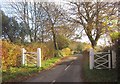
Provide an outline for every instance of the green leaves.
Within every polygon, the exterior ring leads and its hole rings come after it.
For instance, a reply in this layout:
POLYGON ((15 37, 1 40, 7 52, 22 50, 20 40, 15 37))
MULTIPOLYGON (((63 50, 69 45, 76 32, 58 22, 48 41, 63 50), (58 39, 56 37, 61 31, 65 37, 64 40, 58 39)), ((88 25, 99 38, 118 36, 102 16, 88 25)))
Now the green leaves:
POLYGON ((58 47, 60 50, 64 48, 67 48, 69 45, 69 39, 68 39, 65 37, 61 35, 57 35, 57 43, 58 47))
POLYGON ((120 38, 120 32, 114 32, 110 34, 111 38, 113 42, 119 38, 120 38))

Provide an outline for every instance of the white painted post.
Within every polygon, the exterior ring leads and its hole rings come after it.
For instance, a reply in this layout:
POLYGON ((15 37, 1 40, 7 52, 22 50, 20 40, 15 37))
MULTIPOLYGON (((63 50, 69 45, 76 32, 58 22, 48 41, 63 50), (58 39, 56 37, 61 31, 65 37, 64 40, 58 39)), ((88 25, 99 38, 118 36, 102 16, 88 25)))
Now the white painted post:
POLYGON ((37 67, 41 67, 41 48, 37 48, 37 67))
POLYGON ((114 51, 112 51, 112 68, 115 68, 116 66, 116 52, 114 51))
POLYGON ((111 59, 110 50, 108 50, 108 54, 109 52, 108 57, 108 61, 109 65, 108 63, 108 68, 111 68, 111 59))
POLYGON ((89 54, 89 68, 92 69, 93 69, 94 65, 94 51, 91 47, 89 54))
POLYGON ((24 67, 25 63, 25 56, 26 58, 25 53, 26 51, 23 47, 22 50, 22 64, 24 67))

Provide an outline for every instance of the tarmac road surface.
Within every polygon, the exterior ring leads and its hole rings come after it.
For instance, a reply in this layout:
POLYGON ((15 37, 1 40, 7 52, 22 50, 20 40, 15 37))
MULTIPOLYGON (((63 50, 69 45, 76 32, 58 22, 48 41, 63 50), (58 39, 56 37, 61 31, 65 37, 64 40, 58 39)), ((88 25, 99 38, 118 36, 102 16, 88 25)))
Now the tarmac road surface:
POLYGON ((59 82, 82 82, 82 78, 81 77, 82 73, 81 68, 81 63, 80 58, 81 60, 82 56, 81 54, 76 54, 78 55, 71 56, 68 58, 62 61, 64 62, 61 63, 49 70, 44 71, 38 74, 38 76, 34 77, 31 78, 23 82, 48 82, 52 83, 59 82))

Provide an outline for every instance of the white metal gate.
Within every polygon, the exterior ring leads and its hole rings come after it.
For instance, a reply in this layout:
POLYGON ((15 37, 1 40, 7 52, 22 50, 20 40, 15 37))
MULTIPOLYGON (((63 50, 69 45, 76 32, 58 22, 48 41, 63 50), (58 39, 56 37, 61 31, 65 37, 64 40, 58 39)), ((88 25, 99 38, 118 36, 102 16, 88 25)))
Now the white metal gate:
POLYGON ((37 67, 41 67, 41 49, 39 48, 37 48, 37 52, 27 52, 23 47, 22 49, 22 65, 24 66, 29 64, 32 65, 36 65, 37 67))
POLYGON ((97 69, 107 69, 111 68, 111 54, 109 49, 108 52, 99 52, 94 54, 94 68, 97 69))
POLYGON ((89 68, 91 69, 95 68, 96 69, 106 69, 115 68, 116 66, 116 54, 112 49, 111 53, 109 49, 108 52, 100 52, 94 53, 94 51, 91 47, 89 55, 89 68))

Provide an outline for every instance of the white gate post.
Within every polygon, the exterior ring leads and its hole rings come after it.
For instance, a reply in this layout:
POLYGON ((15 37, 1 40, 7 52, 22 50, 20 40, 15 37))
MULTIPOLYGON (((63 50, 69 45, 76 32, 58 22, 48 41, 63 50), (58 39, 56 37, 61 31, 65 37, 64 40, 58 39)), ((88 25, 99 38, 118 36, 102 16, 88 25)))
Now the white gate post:
POLYGON ((37 67, 41 67, 41 48, 37 48, 37 67))
POLYGON ((116 52, 112 50, 112 68, 115 68, 116 66, 116 52))
POLYGON ((108 64, 109 62, 108 67, 111 68, 111 59, 110 50, 108 50, 108 54, 109 52, 108 57, 108 62, 109 60, 108 64))
POLYGON ((23 47, 22 50, 22 64, 24 67, 25 63, 25 56, 26 58, 25 53, 26 51, 23 47))
POLYGON ((89 68, 92 69, 93 69, 94 65, 94 51, 91 47, 89 54, 89 68))

